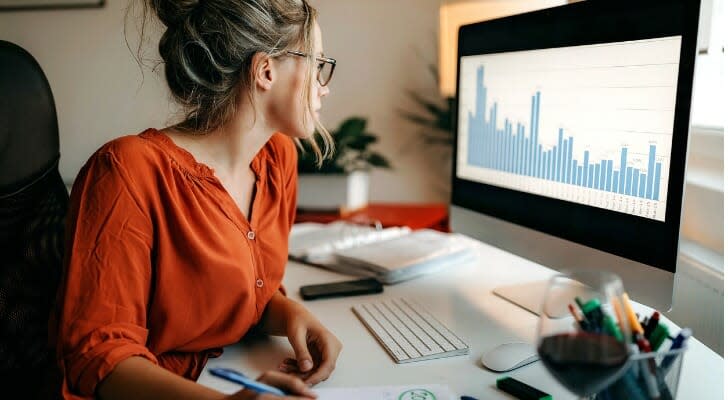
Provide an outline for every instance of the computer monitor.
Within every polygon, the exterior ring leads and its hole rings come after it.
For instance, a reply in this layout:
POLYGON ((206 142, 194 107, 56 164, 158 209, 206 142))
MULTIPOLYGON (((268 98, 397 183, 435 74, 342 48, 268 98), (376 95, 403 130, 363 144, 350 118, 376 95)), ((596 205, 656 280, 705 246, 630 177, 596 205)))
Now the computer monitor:
MULTIPOLYGON (((670 310, 677 259, 699 7, 698 0, 586 1, 464 26, 458 35, 458 77, 456 99, 456 133, 451 204, 451 227, 455 230, 557 270, 592 268, 610 270, 619 274, 632 298, 663 311, 670 310)), ((537 313, 545 281, 495 289, 495 293, 537 313)))

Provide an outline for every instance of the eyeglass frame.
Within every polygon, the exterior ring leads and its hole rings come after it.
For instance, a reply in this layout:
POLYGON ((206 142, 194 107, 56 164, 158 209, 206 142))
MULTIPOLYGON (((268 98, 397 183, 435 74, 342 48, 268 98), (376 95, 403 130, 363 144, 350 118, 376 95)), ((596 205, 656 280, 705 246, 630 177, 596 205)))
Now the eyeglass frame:
MULTIPOLYGON (((319 84, 323 87, 327 86, 331 80, 333 76, 336 65, 336 60, 332 58, 324 57, 315 57, 315 60, 319 62, 323 62, 331 65, 331 72, 329 77, 326 82, 321 82, 321 70, 319 69, 317 73, 317 80, 319 84)), ((286 53, 293 55, 306 58, 310 57, 310 55, 299 51, 294 51, 290 50, 286 53)))

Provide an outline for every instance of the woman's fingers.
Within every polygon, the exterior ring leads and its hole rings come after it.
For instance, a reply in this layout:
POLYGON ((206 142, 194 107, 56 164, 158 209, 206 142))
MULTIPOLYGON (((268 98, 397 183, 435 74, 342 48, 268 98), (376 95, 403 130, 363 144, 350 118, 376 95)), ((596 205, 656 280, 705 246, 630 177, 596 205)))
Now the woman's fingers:
POLYGON ((328 378, 336 367, 336 361, 341 350, 342 346, 338 339, 332 335, 327 335, 317 343, 318 349, 317 349, 321 356, 321 360, 319 364, 310 376, 304 378, 306 384, 314 385, 328 378))
POLYGON ((316 398, 317 396, 306 383, 298 377, 278 371, 267 371, 258 378, 259 381, 279 388, 292 395, 302 395, 311 398, 316 398))

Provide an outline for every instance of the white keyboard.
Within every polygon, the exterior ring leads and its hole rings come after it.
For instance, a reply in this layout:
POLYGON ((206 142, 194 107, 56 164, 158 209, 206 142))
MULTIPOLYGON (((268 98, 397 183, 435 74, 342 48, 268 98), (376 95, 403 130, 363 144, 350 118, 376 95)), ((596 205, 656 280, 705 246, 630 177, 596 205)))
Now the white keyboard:
POLYGON ((397 363, 404 363, 460 355, 468 354, 470 348, 465 343, 417 303, 402 299, 353 306, 353 311, 397 363))

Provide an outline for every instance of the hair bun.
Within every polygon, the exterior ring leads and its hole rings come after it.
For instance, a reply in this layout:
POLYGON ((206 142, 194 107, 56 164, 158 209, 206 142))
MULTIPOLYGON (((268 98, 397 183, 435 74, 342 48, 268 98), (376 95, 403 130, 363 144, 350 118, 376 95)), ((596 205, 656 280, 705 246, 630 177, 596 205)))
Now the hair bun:
POLYGON ((195 10, 200 3, 200 0, 149 0, 151 7, 155 12, 163 24, 169 28, 183 21, 195 10))

